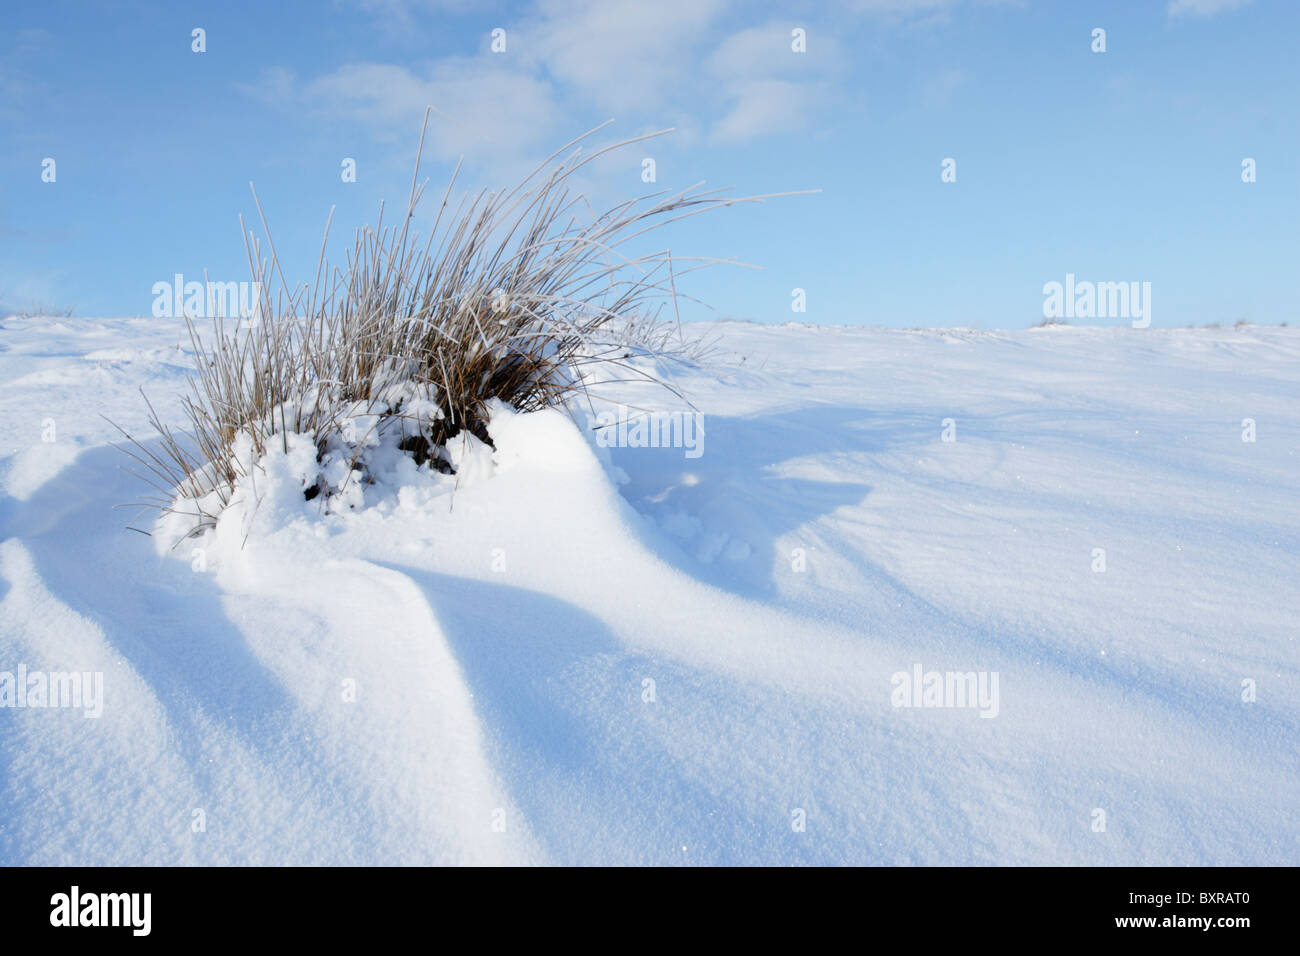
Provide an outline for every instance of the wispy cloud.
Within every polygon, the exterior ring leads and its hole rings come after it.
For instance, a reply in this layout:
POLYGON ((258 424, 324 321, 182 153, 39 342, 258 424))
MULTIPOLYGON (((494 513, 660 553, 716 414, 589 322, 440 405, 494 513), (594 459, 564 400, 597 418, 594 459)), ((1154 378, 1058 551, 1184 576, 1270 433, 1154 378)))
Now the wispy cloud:
POLYGON ((542 79, 486 55, 478 57, 453 58, 416 66, 364 62, 348 64, 309 80, 300 80, 290 71, 279 68, 266 70, 256 83, 243 86, 244 91, 266 103, 290 110, 302 110, 316 118, 357 124, 378 140, 408 140, 421 121, 427 105, 435 108, 425 152, 436 159, 453 160, 459 156, 482 157, 503 151, 514 154, 552 136, 561 115, 551 87, 542 79))
POLYGON ((1170 0, 1167 11, 1170 17, 1185 16, 1208 17, 1240 8, 1249 4, 1253 0, 1170 0))
POLYGON ((969 79, 968 75, 961 69, 947 69, 939 72, 930 77, 922 89, 922 98, 927 105, 937 108, 944 108, 950 105, 956 93, 969 79))
MULTIPOLYGON (((485 52, 421 63, 352 62, 315 77, 299 77, 286 68, 268 68, 242 90, 262 102, 322 119, 360 124, 379 139, 408 137, 428 104, 440 111, 428 154, 437 158, 515 153, 574 134, 591 123, 593 105, 624 123, 645 127, 674 125, 703 133, 715 141, 737 142, 808 127, 827 107, 834 94, 833 76, 841 60, 832 34, 791 19, 737 29, 733 23, 747 12, 725 0, 664 0, 654 5, 628 0, 541 0, 528 15, 505 21, 505 52, 485 52), (809 30, 808 52, 796 53, 790 48, 795 25, 809 30), (699 65, 703 62, 712 82, 700 86, 699 65)), ((418 0, 364 0, 363 5, 384 19, 413 17, 428 4, 418 0)))
POLYGON ((712 129, 712 137, 719 141, 744 141, 763 135, 790 131, 807 126, 810 105, 807 89, 797 84, 782 80, 757 80, 743 85, 736 90, 731 108, 712 129))
POLYGON ((728 36, 709 57, 705 66, 718 81, 725 111, 712 127, 713 140, 736 141, 807 128, 828 107, 834 95, 831 80, 841 64, 838 46, 831 35, 803 25, 805 52, 794 52, 791 21, 772 21, 764 25, 747 28, 728 36))
POLYGON ((475 155, 494 150, 525 148, 550 134, 556 124, 560 111, 551 87, 540 78, 485 56, 447 59, 419 68, 373 63, 350 64, 310 82, 303 88, 303 99, 315 110, 370 126, 378 132, 408 137, 429 104, 436 108, 439 117, 438 134, 429 141, 431 155, 448 159, 461 154, 475 155))
POLYGON ((425 32, 422 28, 439 19, 471 12, 481 5, 480 0, 335 0, 336 5, 352 7, 369 16, 372 26, 390 41, 418 42, 425 32))
POLYGON ((728 5, 722 0, 662 0, 653 4, 631 0, 543 0, 534 16, 523 21, 518 28, 518 54, 529 67, 553 79, 578 99, 617 113, 655 110, 689 93, 698 97, 699 91, 691 82, 691 63, 698 63, 699 53, 718 32, 716 24, 728 5))
POLYGON ((945 11, 957 5, 961 0, 849 0, 849 6, 858 12, 881 16, 895 17, 906 16, 923 16, 945 11))
POLYGON ((0 119, 15 121, 22 117, 24 105, 31 101, 44 84, 35 65, 41 58, 49 56, 50 33, 42 29, 23 29, 16 32, 11 43, 7 48, 0 49, 0 119))
POLYGON ((35 311, 61 312, 73 303, 67 303, 64 294, 68 270, 63 268, 39 271, 25 270, 20 273, 0 269, 0 317, 14 312, 35 311))
POLYGON ((906 24, 910 26, 940 26, 950 22, 954 13, 962 6, 1001 6, 1024 7, 1029 0, 837 0, 837 7, 844 12, 867 16, 889 23, 906 24))

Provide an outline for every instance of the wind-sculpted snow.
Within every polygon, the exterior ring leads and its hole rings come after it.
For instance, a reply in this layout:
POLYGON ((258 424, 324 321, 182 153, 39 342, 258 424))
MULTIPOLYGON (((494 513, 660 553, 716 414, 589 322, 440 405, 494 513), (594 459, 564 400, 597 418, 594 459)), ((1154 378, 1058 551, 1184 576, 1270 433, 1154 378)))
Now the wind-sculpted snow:
MULTIPOLYGON (((613 404, 521 415, 499 406, 489 425, 495 453, 461 451, 461 479, 392 471, 394 486, 367 488, 359 508, 330 513, 301 498, 292 461, 267 462, 254 488, 202 538, 144 537, 152 519, 113 507, 143 495, 100 412, 142 435, 141 384, 165 417, 174 412, 187 358, 166 322, 6 321, 0 343, 0 669, 103 674, 102 714, 36 704, 0 707, 0 863, 1300 863, 1298 705, 1300 334, 1288 329, 1195 330, 1052 328, 1005 334, 718 325, 730 362, 715 372, 685 369, 677 380, 702 415, 696 456, 679 447, 608 447, 586 428, 613 404), (976 675, 983 699, 928 695, 927 675, 976 675)), ((651 387, 621 383, 597 391, 627 408, 681 412, 684 406, 651 387)))

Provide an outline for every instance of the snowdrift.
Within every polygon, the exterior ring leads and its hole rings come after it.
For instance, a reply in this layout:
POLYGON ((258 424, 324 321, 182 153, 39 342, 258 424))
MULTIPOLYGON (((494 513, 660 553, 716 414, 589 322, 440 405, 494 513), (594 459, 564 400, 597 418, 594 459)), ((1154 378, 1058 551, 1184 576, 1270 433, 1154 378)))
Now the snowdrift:
MULTIPOLYGON (((491 447, 464 438, 456 474, 420 481, 396 468, 349 507, 330 514, 302 495, 302 456, 281 455, 210 532, 188 540, 131 533, 120 505, 141 493, 100 414, 141 427, 140 384, 166 415, 190 361, 175 325, 152 320, 6 320, 0 342, 0 672, 102 674, 102 713, 14 700, 0 709, 0 861, 7 864, 566 863, 874 863, 1295 864, 1300 861, 1297 672, 1300 335, 1291 329, 1155 330, 1050 328, 1008 334, 718 325, 732 360, 721 377, 690 371, 679 382, 705 416, 698 456, 677 448, 601 447, 584 411, 492 412, 491 447), (953 697, 967 674, 996 689, 996 708, 953 697)), ((629 384, 615 397, 629 407, 656 408, 664 393, 629 384)))

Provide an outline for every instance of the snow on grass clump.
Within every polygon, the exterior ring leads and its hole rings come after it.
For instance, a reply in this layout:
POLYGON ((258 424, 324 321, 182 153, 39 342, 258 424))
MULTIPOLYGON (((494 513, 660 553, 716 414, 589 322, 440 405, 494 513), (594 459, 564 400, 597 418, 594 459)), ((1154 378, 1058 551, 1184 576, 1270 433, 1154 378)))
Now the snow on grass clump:
POLYGON ((411 227, 426 184, 418 184, 421 136, 406 213, 398 226, 380 224, 358 230, 344 269, 332 268, 325 257, 328 221, 314 281, 289 290, 268 232, 269 257, 245 228, 244 235, 257 301, 253 314, 234 324, 218 317, 204 334, 185 316, 197 363, 191 395, 184 400, 189 434, 176 434, 149 408, 161 440, 152 448, 129 435, 128 453, 146 468, 159 496, 147 501, 162 514, 156 527, 163 540, 174 542, 216 526, 223 513, 238 506, 245 527, 253 515, 334 514, 364 508, 373 497, 421 486, 437 494, 449 477, 490 474, 490 415, 493 407, 529 412, 585 398, 592 383, 645 379, 676 391, 644 357, 697 359, 704 346, 657 318, 667 304, 677 306, 677 277, 723 260, 674 257, 668 250, 637 252, 636 243, 656 228, 705 210, 769 197, 730 198, 697 187, 625 201, 599 215, 567 185, 573 174, 607 151, 661 134, 653 133, 584 154, 578 144, 602 126, 556 151, 512 189, 479 193, 448 212, 454 173, 423 245, 411 227))
MULTIPOLYGON (((431 500, 478 483, 496 472, 492 447, 464 429, 439 450, 442 468, 427 460, 417 465, 415 454, 403 445, 409 437, 401 426, 404 420, 380 406, 345 417, 342 429, 322 443, 313 434, 285 433, 281 444, 259 453, 249 432, 239 432, 232 445, 230 467, 240 475, 224 498, 217 489, 200 498, 182 495, 160 515, 153 532, 165 548, 198 533, 215 532, 217 544, 232 544, 238 548, 252 531, 272 531, 299 521, 313 522, 358 512, 367 506, 380 505, 386 509, 421 508, 431 500)), ((494 410, 506 408, 494 402, 494 410)))

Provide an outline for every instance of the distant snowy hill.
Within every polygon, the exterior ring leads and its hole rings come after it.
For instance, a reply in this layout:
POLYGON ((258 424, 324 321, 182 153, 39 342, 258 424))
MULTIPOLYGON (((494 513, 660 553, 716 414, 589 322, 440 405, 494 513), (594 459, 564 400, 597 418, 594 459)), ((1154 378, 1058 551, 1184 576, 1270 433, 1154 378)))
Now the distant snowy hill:
POLYGON ((603 413, 691 410, 654 386, 619 382, 597 389, 612 404, 520 416, 502 408, 490 426, 496 450, 465 450, 459 483, 368 487, 356 511, 325 516, 296 489, 291 457, 266 470, 252 500, 206 536, 166 549, 126 504, 150 491, 127 471, 107 416, 142 438, 147 412, 139 387, 176 426, 191 352, 176 321, 56 319, 0 321, 0 864, 463 863, 1300 864, 1300 329, 1262 328, 1180 330, 1058 327, 1009 332, 907 331, 721 323, 718 367, 677 369, 677 382, 703 417, 697 447, 606 447, 587 426, 603 413), (98 707, 49 707, 54 674, 102 675, 98 707))

